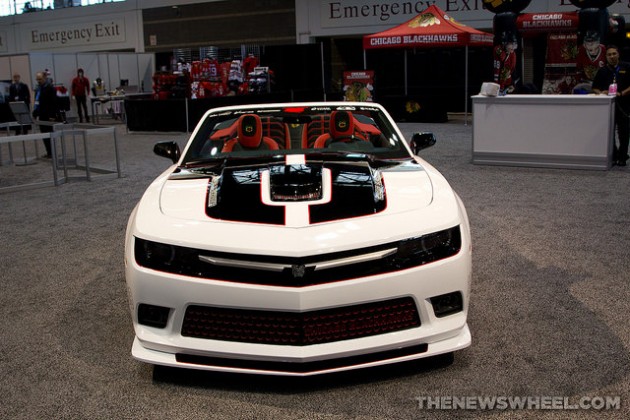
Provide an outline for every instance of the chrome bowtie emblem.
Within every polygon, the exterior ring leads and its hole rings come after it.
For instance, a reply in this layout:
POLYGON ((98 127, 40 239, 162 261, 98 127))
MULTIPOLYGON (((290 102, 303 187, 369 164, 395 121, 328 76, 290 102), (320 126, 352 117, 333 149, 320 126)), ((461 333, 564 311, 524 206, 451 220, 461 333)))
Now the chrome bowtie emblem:
POLYGON ((300 278, 304 277, 306 269, 305 265, 299 264, 293 264, 291 268, 292 276, 295 278, 300 278))

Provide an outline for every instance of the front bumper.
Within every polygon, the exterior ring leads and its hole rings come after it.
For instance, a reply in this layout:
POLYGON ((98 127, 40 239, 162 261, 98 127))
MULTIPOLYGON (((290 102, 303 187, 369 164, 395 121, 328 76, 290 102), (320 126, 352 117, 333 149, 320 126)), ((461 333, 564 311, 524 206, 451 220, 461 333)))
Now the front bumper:
POLYGON ((455 336, 430 344, 422 344, 398 349, 384 350, 373 353, 329 359, 305 361, 300 360, 284 361, 272 361, 249 359, 234 359, 232 355, 224 355, 224 357, 192 356, 182 358, 175 354, 150 349, 143 346, 137 336, 134 340, 132 350, 133 357, 140 361, 157 365, 233 373, 260 374, 283 376, 310 376, 338 372, 402 362, 439 355, 466 348, 471 345, 471 336, 468 326, 464 325, 455 336))
POLYGON ((127 255, 127 280, 136 335, 131 354, 138 360, 153 364, 215 371, 304 376, 375 366, 433 356, 462 349, 470 345, 471 335, 466 323, 471 275, 471 256, 470 237, 466 234, 462 239, 462 250, 455 256, 426 265, 380 275, 298 288, 258 285, 194 278, 165 273, 138 266, 131 255, 127 255), (415 303, 420 321, 420 327, 353 339, 300 346, 217 340, 182 336, 182 326, 187 308, 192 305, 249 310, 266 310, 288 312, 307 312, 400 298, 409 296, 415 303), (444 317, 436 318, 430 298, 457 291, 462 294, 463 310, 444 317), (138 323, 138 307, 142 303, 170 308, 165 328, 157 328, 138 323))

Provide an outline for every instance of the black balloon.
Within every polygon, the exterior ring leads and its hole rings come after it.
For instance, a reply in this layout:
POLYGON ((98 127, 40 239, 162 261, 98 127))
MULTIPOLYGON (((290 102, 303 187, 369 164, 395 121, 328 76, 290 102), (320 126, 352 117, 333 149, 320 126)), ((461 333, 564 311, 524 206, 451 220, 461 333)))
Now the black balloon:
POLYGON ((517 20, 517 14, 512 12, 497 13, 493 19, 494 45, 500 45, 507 42, 517 42, 518 35, 517 20))
POLYGON ((613 4, 618 0, 570 0, 571 4, 572 4, 582 9, 587 8, 607 8, 613 4))
POLYGON ((582 9, 578 11, 579 20, 578 27, 578 35, 581 40, 588 34, 597 35, 601 40, 602 43, 606 43, 606 36, 608 33, 610 24, 609 21, 609 14, 607 9, 590 8, 588 9, 582 9))
POLYGON ((625 30, 626 22, 624 17, 620 15, 616 14, 610 16, 609 25, 610 23, 610 33, 613 34, 625 34, 625 30))
POLYGON ((483 0, 483 6, 488 10, 494 13, 500 13, 509 12, 518 13, 523 10, 530 4, 531 0, 483 0))

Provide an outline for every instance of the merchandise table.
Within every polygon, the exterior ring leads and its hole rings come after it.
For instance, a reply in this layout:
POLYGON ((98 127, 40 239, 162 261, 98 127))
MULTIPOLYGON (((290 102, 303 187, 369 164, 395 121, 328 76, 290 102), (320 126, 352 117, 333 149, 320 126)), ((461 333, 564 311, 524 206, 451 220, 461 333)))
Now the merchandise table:
POLYGON ((105 105, 105 104, 109 104, 108 113, 116 117, 120 117, 121 121, 125 121, 124 103, 125 97, 124 95, 118 95, 116 96, 108 95, 106 96, 102 96, 90 97, 92 111, 92 115, 96 124, 100 123, 99 116, 104 115, 102 111, 105 105), (96 112, 98 107, 102 112, 96 112))
POLYGON ((499 97, 489 97, 478 95, 472 97, 473 108, 473 163, 478 164, 561 168, 607 170, 612 166, 612 161, 614 134, 614 98, 603 95, 510 95, 499 97))

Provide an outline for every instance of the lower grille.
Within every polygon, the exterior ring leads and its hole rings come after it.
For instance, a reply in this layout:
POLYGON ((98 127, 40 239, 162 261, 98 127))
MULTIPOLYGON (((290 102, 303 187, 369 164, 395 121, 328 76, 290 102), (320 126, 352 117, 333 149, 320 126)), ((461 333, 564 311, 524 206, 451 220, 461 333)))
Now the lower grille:
POLYGON ((414 300, 410 296, 391 300, 306 312, 293 313, 289 312, 250 310, 222 308, 192 305, 187 308, 182 327, 181 335, 190 337, 228 341, 280 345, 301 346, 339 341, 370 336, 419 327, 421 323, 414 300))

